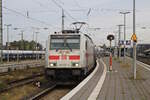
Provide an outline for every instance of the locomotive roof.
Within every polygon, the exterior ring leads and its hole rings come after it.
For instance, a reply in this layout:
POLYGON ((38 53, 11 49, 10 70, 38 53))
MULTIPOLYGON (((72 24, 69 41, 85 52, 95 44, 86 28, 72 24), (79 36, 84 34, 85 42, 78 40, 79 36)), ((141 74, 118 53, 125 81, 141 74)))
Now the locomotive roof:
POLYGON ((75 33, 79 33, 79 30, 63 30, 62 32, 63 34, 67 34, 72 33, 70 34, 75 33))
MULTIPOLYGON (((51 36, 60 36, 64 35, 65 36, 67 35, 70 36, 68 35, 73 36, 78 36, 82 35, 82 34, 76 33, 69 33, 65 34, 51 34, 51 36)), ((92 42, 93 44, 93 42, 92 38, 88 35, 87 34, 83 34, 83 35, 89 38, 92 42)))
POLYGON ((66 35, 79 35, 81 34, 74 33, 71 33, 67 34, 50 34, 55 36, 66 35))

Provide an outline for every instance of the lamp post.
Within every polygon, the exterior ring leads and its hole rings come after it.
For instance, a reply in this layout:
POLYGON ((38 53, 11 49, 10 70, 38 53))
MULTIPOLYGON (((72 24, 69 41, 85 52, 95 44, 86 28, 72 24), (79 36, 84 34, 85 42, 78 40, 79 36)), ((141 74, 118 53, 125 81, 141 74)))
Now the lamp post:
POLYGON ((117 57, 117 32, 119 31, 116 31, 112 32, 116 34, 114 35, 115 39, 114 44, 115 44, 114 53, 115 57, 117 57))
POLYGON ((13 24, 5 24, 5 25, 7 28, 7 51, 8 49, 7 54, 7 62, 9 62, 9 48, 10 44, 9 39, 9 27, 13 26, 11 25, 13 24))
POLYGON ((2 0, 0 0, 0 62, 3 63, 3 31, 2 18, 2 0))
POLYGON ((19 30, 20 29, 21 33, 19 34, 21 37, 21 45, 20 49, 23 50, 25 49, 24 40, 24 29, 23 28, 14 28, 14 30, 19 30))
POLYGON ((18 35, 21 35, 21 50, 25 50, 24 37, 24 30, 21 30, 21 33, 18 35))
MULTIPOLYGON (((17 49, 17 61, 19 64, 19 55, 20 57, 19 52, 19 47, 15 48, 17 49)), ((21 28, 14 28, 15 31, 19 29, 23 29, 21 28)), ((18 44, 18 46, 19 46, 19 45, 18 44)))
POLYGON ((119 13, 124 15, 124 61, 125 59, 125 55, 126 43, 126 14, 129 14, 131 12, 121 12, 119 13))
POLYGON ((121 37, 121 27, 125 25, 120 24, 120 25, 117 26, 119 27, 118 34, 118 47, 119 51, 118 53, 118 57, 120 60, 121 52, 121 43, 120 45, 121 37))
MULTIPOLYGON (((36 32, 36 51, 38 51, 38 36, 39 32, 36 32)), ((39 58, 39 54, 36 53, 36 60, 40 59, 39 58)))
MULTIPOLYGON (((33 53, 34 55, 34 50, 37 51, 38 51, 38 44, 37 46, 38 42, 38 36, 39 32, 41 29, 46 30, 50 29, 46 27, 32 27, 33 31, 33 38, 32 36, 33 40, 34 43, 34 36, 36 36, 35 39, 35 45, 33 45, 33 53)), ((39 58, 39 54, 37 55, 37 53, 35 56, 37 61, 39 58)))
MULTIPOLYGON (((133 41, 133 69, 134 75, 134 79, 136 79, 136 44, 137 40, 135 41, 133 41)), ((135 0, 133 0, 133 35, 137 36, 136 35, 136 28, 135 23, 136 25, 136 20, 135 7, 135 0)))

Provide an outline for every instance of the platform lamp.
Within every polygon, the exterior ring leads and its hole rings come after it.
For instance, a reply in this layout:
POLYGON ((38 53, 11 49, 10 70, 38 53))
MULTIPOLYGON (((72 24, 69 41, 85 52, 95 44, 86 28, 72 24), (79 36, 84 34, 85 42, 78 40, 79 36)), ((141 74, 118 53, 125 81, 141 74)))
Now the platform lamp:
POLYGON ((131 12, 121 12, 119 13, 124 15, 124 61, 125 59, 126 47, 126 43, 125 45, 126 39, 126 15, 130 13, 131 12))

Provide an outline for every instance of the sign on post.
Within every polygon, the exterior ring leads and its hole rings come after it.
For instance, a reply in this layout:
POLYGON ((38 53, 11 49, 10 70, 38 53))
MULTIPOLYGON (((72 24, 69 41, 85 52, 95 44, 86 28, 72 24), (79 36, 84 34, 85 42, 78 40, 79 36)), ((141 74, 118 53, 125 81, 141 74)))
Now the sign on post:
POLYGON ((119 40, 119 45, 125 45, 123 44, 130 45, 131 45, 131 40, 125 40, 127 41, 121 40, 119 40))
POLYGON ((137 38, 136 34, 133 34, 131 38, 131 40, 134 40, 132 41, 137 42, 137 38))
POLYGON ((131 40, 126 40, 126 45, 131 45, 131 40))

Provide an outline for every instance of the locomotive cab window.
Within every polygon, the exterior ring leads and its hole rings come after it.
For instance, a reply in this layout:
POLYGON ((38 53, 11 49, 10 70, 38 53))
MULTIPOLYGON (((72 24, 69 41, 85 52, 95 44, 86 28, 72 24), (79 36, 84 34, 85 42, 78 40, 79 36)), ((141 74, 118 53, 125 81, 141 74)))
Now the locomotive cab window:
POLYGON ((80 49, 80 36, 54 36, 56 37, 52 36, 51 38, 50 45, 50 49, 53 50, 66 50, 71 49, 69 50, 76 49, 80 49))

